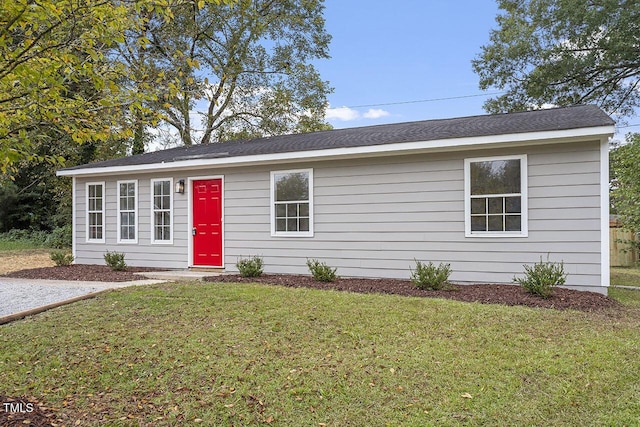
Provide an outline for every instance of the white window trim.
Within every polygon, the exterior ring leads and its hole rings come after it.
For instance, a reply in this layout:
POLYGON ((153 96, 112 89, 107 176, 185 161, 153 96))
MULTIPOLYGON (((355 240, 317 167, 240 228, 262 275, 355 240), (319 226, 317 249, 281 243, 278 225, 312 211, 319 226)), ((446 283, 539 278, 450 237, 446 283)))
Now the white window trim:
MULTIPOLYGON (((137 244, 138 242, 139 221, 138 216, 138 180, 122 180, 117 182, 117 228, 118 244, 137 244), (120 199, 121 195, 120 192, 120 188, 121 184, 131 184, 132 182, 134 185, 134 214, 135 222, 134 239, 122 239, 121 231, 121 212, 120 199)), ((129 210, 124 212, 130 212, 129 210)))
POLYGON ((106 197, 106 186, 104 181, 101 182, 87 182, 85 185, 85 189, 86 223, 86 230, 85 228, 86 236, 86 243, 106 243, 106 217, 105 213, 106 197), (95 186, 98 185, 102 187, 102 207, 101 211, 89 211, 89 186, 95 186), (90 239, 90 221, 89 219, 90 213, 94 213, 97 212, 101 212, 102 216, 102 239, 90 239))
POLYGON ((528 189, 527 154, 521 155, 486 157, 464 159, 464 205, 465 227, 465 237, 480 238, 495 238, 528 237, 528 189), (521 170, 521 180, 520 185, 521 193, 521 230, 515 232, 511 231, 497 232, 471 232, 471 197, 470 174, 470 164, 475 162, 498 161, 501 160, 520 160, 521 170))
POLYGON ((314 237, 314 198, 313 191, 314 187, 313 178, 313 168, 308 169, 303 169, 283 170, 271 171, 270 176, 270 199, 271 225, 270 223, 272 237, 314 237), (275 187, 275 174, 284 174, 286 173, 307 173, 309 177, 308 184, 309 182, 309 231, 287 232, 276 232, 275 187))
POLYGON ((174 225, 174 199, 173 194, 174 190, 173 183, 173 178, 158 178, 150 180, 150 210, 151 244, 164 245, 173 245, 174 225), (154 184, 157 182, 169 181, 170 213, 170 240, 156 240, 155 238, 154 197, 154 184))

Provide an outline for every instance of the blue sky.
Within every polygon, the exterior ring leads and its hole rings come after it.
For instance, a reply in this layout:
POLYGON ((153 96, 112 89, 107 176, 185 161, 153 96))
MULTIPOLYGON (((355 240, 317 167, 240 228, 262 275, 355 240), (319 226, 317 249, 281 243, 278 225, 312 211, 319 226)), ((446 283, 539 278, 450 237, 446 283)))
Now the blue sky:
POLYGON ((328 98, 330 105, 326 120, 336 128, 352 127, 408 121, 485 114, 482 104, 490 95, 469 97, 483 93, 478 86, 478 76, 472 71, 471 60, 480 53, 481 46, 488 42, 490 30, 497 27, 495 20, 498 10, 495 0, 405 0, 396 2, 363 0, 325 0, 326 29, 333 36, 330 48, 331 59, 315 63, 323 79, 328 80, 335 90, 328 98), (426 102, 413 101, 438 100, 426 102))

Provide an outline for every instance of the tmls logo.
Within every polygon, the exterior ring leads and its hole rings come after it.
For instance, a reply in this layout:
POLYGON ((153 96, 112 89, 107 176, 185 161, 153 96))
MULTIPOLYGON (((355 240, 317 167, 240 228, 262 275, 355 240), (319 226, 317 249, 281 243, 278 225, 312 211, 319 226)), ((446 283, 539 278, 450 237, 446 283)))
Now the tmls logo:
POLYGON ((14 413, 31 413, 34 409, 34 405, 31 403, 14 402, 16 403, 3 403, 4 409, 5 412, 14 413))

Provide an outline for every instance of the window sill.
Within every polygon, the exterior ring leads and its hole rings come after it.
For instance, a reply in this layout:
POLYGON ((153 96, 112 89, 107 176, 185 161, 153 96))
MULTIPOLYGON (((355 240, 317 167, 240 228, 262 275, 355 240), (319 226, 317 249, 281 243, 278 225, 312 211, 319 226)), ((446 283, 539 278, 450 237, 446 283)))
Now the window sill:
POLYGON ((528 232, 522 233, 509 233, 505 232, 501 233, 494 233, 490 232, 482 233, 465 233, 465 237, 470 238, 528 238, 528 232))

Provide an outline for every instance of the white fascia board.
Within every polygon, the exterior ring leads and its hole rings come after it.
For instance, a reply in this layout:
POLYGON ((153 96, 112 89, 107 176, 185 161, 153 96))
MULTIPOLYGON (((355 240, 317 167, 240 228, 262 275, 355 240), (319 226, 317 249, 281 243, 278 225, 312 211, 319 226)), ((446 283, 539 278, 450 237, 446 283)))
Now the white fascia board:
POLYGON ((610 138, 614 133, 614 126, 595 127, 553 131, 536 132, 434 140, 338 148, 244 156, 208 159, 197 159, 162 163, 67 170, 61 170, 57 172, 57 176, 97 176, 130 173, 144 173, 160 171, 190 170, 214 167, 234 167, 267 164, 289 163, 300 161, 342 159, 410 154, 421 152, 453 151, 486 147, 515 146, 572 142, 580 140, 610 138))

